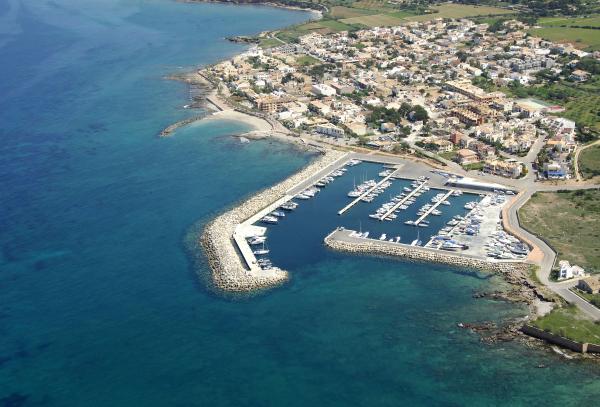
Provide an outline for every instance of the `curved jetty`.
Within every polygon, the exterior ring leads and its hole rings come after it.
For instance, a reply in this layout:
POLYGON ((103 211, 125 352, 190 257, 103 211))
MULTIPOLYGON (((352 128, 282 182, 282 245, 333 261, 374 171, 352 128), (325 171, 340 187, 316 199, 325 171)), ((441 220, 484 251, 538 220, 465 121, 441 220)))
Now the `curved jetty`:
POLYGON ((337 162, 343 160, 348 154, 344 152, 330 150, 299 172, 272 187, 266 189, 229 211, 217 217, 205 227, 201 237, 200 242, 206 253, 211 270, 213 284, 215 288, 226 291, 237 292, 244 292, 276 286, 288 280, 289 276, 287 271, 276 268, 264 270, 253 262, 253 257, 244 238, 237 233, 242 226, 246 227, 266 209, 271 211, 270 207, 285 199, 289 191, 300 184, 309 180, 318 172, 323 170, 337 162))
POLYGON ((401 257, 418 261, 440 263, 451 265, 478 269, 504 273, 527 269, 528 265, 522 262, 510 261, 497 261, 493 262, 488 260, 462 254, 454 254, 433 249, 415 246, 363 238, 357 238, 349 236, 352 231, 341 229, 337 229, 324 238, 324 243, 329 247, 336 250, 350 252, 401 257))

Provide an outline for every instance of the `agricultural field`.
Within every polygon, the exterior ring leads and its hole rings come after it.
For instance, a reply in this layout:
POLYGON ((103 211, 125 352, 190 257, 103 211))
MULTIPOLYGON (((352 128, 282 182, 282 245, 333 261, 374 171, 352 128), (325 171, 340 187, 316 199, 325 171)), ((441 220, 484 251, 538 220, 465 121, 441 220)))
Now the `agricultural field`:
POLYGON ((437 18, 460 18, 482 16, 508 14, 514 14, 514 11, 495 7, 483 6, 477 6, 458 4, 443 4, 443 5, 431 7, 433 9, 439 12, 406 18, 410 21, 425 21, 437 18))
POLYGON ((364 16, 367 15, 377 14, 379 12, 375 10, 370 10, 351 7, 339 6, 334 6, 331 10, 330 14, 332 18, 337 19, 345 19, 364 16))
POLYGON ((576 47, 588 50, 600 50, 600 29, 568 28, 570 27, 545 27, 541 28, 535 28, 528 31, 531 35, 541 37, 550 41, 562 43, 571 43, 576 47))
POLYGON ((531 198, 519 211, 519 219, 522 226, 531 232, 545 239, 557 253, 559 260, 567 260, 584 268, 588 271, 600 271, 600 247, 597 242, 600 237, 600 231, 597 226, 600 222, 600 189, 589 189, 566 192, 537 192, 531 198))
POLYGON ((396 17, 391 14, 374 14, 376 15, 371 15, 351 18, 342 20, 344 23, 351 24, 361 24, 369 27, 386 26, 395 26, 400 25, 407 22, 401 18, 396 17))
POLYGON ((542 26, 559 27, 563 26, 570 27, 596 27, 600 28, 600 16, 593 16, 595 17, 578 18, 556 17, 552 17, 542 18, 538 20, 538 24, 542 26))
POLYGON ((595 177, 600 175, 600 144, 595 145, 591 146, 582 151, 579 157, 578 164, 583 177, 587 179, 595 177))
POLYGON ((392 9, 388 4, 386 0, 361 0, 353 3, 353 8, 371 10, 379 11, 380 12, 391 11, 392 9))

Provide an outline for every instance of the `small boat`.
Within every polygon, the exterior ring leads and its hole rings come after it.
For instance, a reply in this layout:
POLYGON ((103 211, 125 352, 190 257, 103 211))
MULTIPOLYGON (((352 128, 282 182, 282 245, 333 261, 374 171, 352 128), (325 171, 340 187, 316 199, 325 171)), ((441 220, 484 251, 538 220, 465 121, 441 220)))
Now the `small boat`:
POLYGON ((385 233, 381 235, 379 239, 380 240, 386 240, 387 237, 385 233))
POLYGON ((266 240, 266 236, 253 236, 248 241, 250 245, 254 245, 263 244, 266 240))
POLYGON ((270 250, 265 248, 265 244, 263 241, 263 245, 261 249, 254 250, 253 253, 253 254, 258 255, 264 255, 269 253, 270 251, 270 250))
POLYGON ((273 216, 278 217, 284 217, 286 216, 284 212, 280 211, 274 211, 270 214, 273 216))
POLYGON ((280 206, 281 209, 289 211, 295 210, 297 208, 298 204, 292 201, 288 201, 280 206))
POLYGON ((261 220, 261 222, 269 224, 277 224, 278 222, 278 218, 274 216, 266 215, 268 216, 264 216, 261 220))
POLYGON ((297 195, 296 196, 297 199, 306 200, 311 199, 309 198, 311 197, 306 195, 302 193, 297 195))

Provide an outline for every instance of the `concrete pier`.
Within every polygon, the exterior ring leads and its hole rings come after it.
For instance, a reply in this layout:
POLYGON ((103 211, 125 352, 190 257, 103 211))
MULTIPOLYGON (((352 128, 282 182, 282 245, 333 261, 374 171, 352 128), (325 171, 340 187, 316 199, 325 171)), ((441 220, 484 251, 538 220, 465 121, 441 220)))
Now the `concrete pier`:
POLYGON ((442 198, 437 202, 428 210, 415 221, 414 224, 416 227, 421 222, 434 210, 445 200, 454 192, 454 190, 450 190, 445 194, 443 198, 442 198))
POLYGON ((380 186, 382 184, 394 176, 395 174, 399 169, 397 167, 391 174, 385 177, 379 182, 376 185, 369 189, 339 211, 338 210, 338 215, 341 215, 352 207, 357 203, 364 197, 380 186))
POLYGON ((413 196, 427 184, 427 181, 423 181, 420 185, 411 192, 404 198, 395 205, 388 211, 382 216, 378 220, 382 221, 385 219, 398 208, 402 205, 409 199, 413 196))

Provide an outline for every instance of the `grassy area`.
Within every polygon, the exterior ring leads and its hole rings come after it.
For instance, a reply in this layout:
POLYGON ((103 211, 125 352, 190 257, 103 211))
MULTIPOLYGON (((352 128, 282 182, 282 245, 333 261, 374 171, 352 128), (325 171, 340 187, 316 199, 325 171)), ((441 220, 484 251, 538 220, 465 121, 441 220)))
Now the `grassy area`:
POLYGON ((473 170, 477 171, 481 171, 482 170, 484 166, 483 162, 478 162, 480 163, 475 163, 471 164, 463 165, 463 168, 468 171, 473 170))
POLYGON ((432 10, 436 10, 438 12, 418 16, 410 17, 405 20, 412 21, 425 21, 437 18, 453 18, 457 19, 460 18, 493 15, 510 14, 514 14, 514 11, 495 7, 485 6, 480 6, 457 4, 443 4, 443 5, 431 7, 432 10))
POLYGON ((580 290, 576 288, 571 288, 571 291, 583 298, 590 303, 597 307, 600 307, 600 294, 591 294, 587 292, 580 290))
POLYGON ((281 42, 273 38, 261 38, 259 44, 260 47, 263 48, 272 48, 281 45, 281 42))
POLYGON ((567 260, 584 268, 588 271, 600 271, 600 246, 598 242, 600 235, 600 190, 596 189, 565 192, 536 192, 532 197, 519 211, 519 220, 523 227, 535 234, 544 238, 558 254, 558 258, 567 260))
POLYGON ((600 145, 595 145, 585 149, 580 155, 578 162, 580 170, 584 178, 591 178, 595 176, 600 176, 600 145))
POLYGON ((351 24, 361 24, 369 27, 388 26, 395 26, 403 24, 406 21, 402 18, 396 17, 391 14, 376 14, 374 15, 370 15, 351 18, 342 20, 344 23, 351 24))
POLYGON ((600 16, 596 16, 592 17, 575 18, 561 17, 550 17, 542 18, 538 20, 538 25, 545 26, 551 26, 558 27, 562 26, 571 27, 600 27, 600 16))
POLYGON ((437 154, 441 157, 441 158, 452 161, 456 156, 457 155, 456 151, 451 151, 449 152, 445 152, 437 154))
POLYGON ((300 65, 304 66, 308 66, 316 64, 321 62, 319 60, 311 56, 307 55, 301 55, 297 57, 296 58, 296 62, 300 65))
POLYGON ((352 4, 354 8, 371 10, 380 11, 388 11, 392 9, 388 4, 387 0, 361 0, 352 4))
POLYGON ((590 50, 600 50, 600 30, 596 29, 573 28, 565 27, 545 27, 541 28, 536 28, 529 30, 529 33, 535 36, 541 37, 550 41, 563 43, 568 42, 579 48, 590 50))
POLYGON ((357 17, 374 14, 376 14, 379 12, 376 10, 370 10, 352 7, 340 6, 333 6, 330 12, 331 17, 335 19, 343 19, 357 17))
MULTIPOLYGON (((363 24, 370 27, 381 26, 389 26, 400 25, 407 22, 414 21, 426 21, 438 18, 457 18, 481 16, 491 15, 508 14, 514 13, 512 11, 495 7, 481 6, 476 6, 457 4, 447 4, 431 7, 436 12, 420 15, 415 15, 409 12, 383 8, 372 3, 368 6, 373 10, 380 10, 378 14, 363 15, 342 19, 343 22, 349 24, 363 24)), ((362 4, 366 7, 367 3, 359 2, 354 5, 362 4)))
POLYGON ((358 27, 352 26, 336 20, 330 19, 322 19, 324 20, 315 21, 290 27, 277 33, 276 37, 286 42, 291 42, 295 41, 302 36, 314 32, 325 34, 351 30, 358 27))
POLYGON ((555 309, 548 314, 532 322, 532 325, 549 332, 580 342, 584 342, 600 344, 600 324, 588 319, 574 306, 559 308, 555 309))

